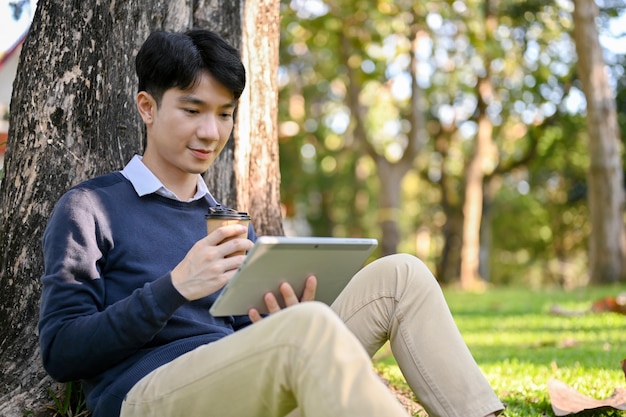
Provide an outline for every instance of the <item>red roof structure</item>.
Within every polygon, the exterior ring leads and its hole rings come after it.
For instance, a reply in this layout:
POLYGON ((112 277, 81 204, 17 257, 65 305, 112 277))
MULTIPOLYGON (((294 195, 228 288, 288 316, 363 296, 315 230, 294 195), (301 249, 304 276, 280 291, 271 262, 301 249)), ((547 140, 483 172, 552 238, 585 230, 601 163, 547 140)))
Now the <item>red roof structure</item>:
POLYGON ((28 33, 27 29, 10 48, 4 52, 0 51, 0 70, 2 67, 8 60, 20 47, 24 41, 28 33))
MULTIPOLYGON (((12 44, 10 48, 5 51, 0 51, 0 71, 8 61, 16 54, 18 54, 25 39, 28 33, 28 27, 21 36, 12 44)), ((4 131, 6 129, 2 128, 0 131, 0 160, 2 159, 5 153, 8 136, 8 132, 4 131)), ((10 80, 11 84, 14 80, 10 80)), ((0 167, 2 164, 0 161, 0 167)))

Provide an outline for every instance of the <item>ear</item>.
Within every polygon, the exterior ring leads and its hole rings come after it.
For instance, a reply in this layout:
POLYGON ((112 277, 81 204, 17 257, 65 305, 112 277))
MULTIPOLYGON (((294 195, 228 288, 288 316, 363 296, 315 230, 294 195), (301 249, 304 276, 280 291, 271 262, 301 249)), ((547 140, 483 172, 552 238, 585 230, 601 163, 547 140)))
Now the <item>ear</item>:
POLYGON ((157 110, 156 102, 152 96, 146 91, 141 91, 137 94, 136 101, 137 108, 142 119, 145 125, 148 126, 153 122, 155 114, 157 110))

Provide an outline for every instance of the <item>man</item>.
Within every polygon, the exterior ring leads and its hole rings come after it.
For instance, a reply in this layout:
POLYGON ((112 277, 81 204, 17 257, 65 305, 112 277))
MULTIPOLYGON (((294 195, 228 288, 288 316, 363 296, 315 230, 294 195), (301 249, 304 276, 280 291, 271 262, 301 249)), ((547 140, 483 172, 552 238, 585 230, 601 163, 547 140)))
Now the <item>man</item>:
POLYGON ((408 415, 372 370, 370 358, 388 339, 403 373, 431 416, 484 417, 503 408, 479 370, 455 326, 435 278, 420 261, 410 255, 396 255, 376 260, 357 274, 331 307, 313 301, 317 280, 310 276, 300 300, 288 284, 279 289, 288 308, 281 310, 272 293, 265 296, 270 315, 264 318, 254 309, 245 317, 212 317, 208 311, 219 292, 246 257, 231 254, 250 249, 256 236, 251 226, 247 238, 228 239, 246 232, 244 226, 228 225, 207 235, 204 215, 217 204, 200 176, 218 156, 231 134, 236 106, 245 84, 245 72, 237 51, 211 31, 194 30, 184 33, 155 32, 149 36, 135 59, 140 88, 135 102, 147 130, 144 157, 135 156, 124 169, 79 184, 59 199, 43 237, 45 267, 39 327, 43 364, 52 377, 60 381, 83 380, 88 406, 94 417, 169 416, 284 416, 297 408, 306 416, 404 416, 408 415))

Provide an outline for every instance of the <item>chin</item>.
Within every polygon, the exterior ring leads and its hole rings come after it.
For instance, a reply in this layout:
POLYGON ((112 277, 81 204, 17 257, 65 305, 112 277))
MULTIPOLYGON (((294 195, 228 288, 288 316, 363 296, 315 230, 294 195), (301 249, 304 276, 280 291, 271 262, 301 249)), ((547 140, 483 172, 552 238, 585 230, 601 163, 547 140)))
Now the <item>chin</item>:
POLYGON ((188 171, 195 174, 202 174, 208 170, 213 164, 214 160, 209 161, 211 162, 204 161, 200 164, 198 164, 188 171))

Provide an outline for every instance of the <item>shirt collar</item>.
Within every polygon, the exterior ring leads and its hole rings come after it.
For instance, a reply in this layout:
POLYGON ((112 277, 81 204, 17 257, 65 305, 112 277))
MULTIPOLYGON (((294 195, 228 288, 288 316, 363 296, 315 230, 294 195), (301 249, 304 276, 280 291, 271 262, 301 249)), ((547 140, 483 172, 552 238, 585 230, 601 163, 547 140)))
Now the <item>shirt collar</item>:
MULTIPOLYGON (((137 194, 141 197, 150 194, 155 193, 174 200, 180 200, 174 193, 166 188, 162 183, 142 161, 141 155, 135 155, 128 163, 120 173, 129 180, 133 186, 137 194)), ((195 195, 189 201, 193 201, 201 199, 208 195, 212 201, 216 201, 210 193, 201 175, 198 173, 197 187, 195 195)))

